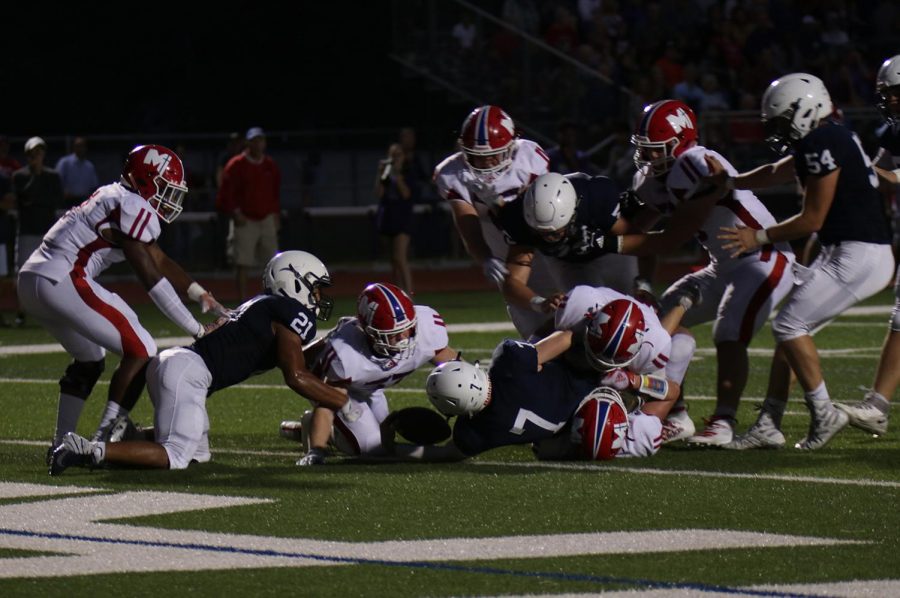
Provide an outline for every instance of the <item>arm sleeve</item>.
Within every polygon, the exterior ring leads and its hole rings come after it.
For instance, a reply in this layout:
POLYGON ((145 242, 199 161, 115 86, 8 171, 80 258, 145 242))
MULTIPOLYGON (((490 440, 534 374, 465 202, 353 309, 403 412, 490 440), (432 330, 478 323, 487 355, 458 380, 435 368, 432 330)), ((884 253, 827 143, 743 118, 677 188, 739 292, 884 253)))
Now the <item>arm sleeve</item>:
POLYGON ((162 278, 148 292, 149 296, 164 315, 190 335, 195 337, 202 332, 203 326, 197 321, 180 300, 174 288, 166 278, 162 278))

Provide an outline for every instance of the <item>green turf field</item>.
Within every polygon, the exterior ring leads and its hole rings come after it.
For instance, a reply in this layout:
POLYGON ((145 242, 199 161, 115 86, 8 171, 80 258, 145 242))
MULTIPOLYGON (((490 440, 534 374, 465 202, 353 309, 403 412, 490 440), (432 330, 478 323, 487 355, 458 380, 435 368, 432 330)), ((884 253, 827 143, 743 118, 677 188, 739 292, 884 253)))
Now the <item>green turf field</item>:
MULTIPOLYGON (((297 469, 298 446, 277 436, 280 420, 297 418, 308 404, 280 386, 280 374, 271 372, 213 396, 208 403, 214 461, 182 471, 70 470, 51 480, 43 461, 55 418, 57 381, 68 360, 63 353, 27 354, 19 350, 0 359, 0 596, 163 595, 439 596, 462 595, 542 595, 637 591, 656 596, 721 595, 900 595, 900 513, 900 445, 895 429, 877 439, 849 427, 821 452, 802 453, 793 449, 739 453, 668 446, 653 458, 605 463, 537 463, 526 447, 502 448, 460 465, 368 465, 332 458, 325 467, 297 469)), ((817 337, 830 394, 837 400, 857 400, 874 374, 888 315, 842 317, 817 337)), ((437 307, 449 324, 505 321, 505 312, 497 294, 421 294, 416 301, 437 307)), ((699 349, 686 383, 691 415, 699 427, 713 409, 715 366, 708 324, 695 330, 699 349)), ((752 423, 766 384, 772 339, 766 328, 752 345, 751 378, 739 416, 739 432, 752 423)), ((451 332, 451 343, 471 359, 487 359, 504 332, 451 332)), ((387 393, 395 407, 428 404, 422 389, 424 368, 387 393)), ((783 427, 789 446, 804 437, 809 418, 796 390, 783 427)), ((0 329, 0 348, 53 342, 42 330, 32 327, 20 330, 0 329)), ((107 388, 99 384, 82 417, 80 432, 89 436, 98 421, 107 388)), ((150 306, 140 310, 142 321, 158 337, 182 335, 150 306)), ((139 423, 153 420, 145 397, 133 415, 139 423)), ((890 305, 894 299, 887 290, 866 305, 890 305)), ((352 313, 353 300, 339 301, 334 315, 352 313)), ((105 381, 116 361, 109 358, 105 381)))

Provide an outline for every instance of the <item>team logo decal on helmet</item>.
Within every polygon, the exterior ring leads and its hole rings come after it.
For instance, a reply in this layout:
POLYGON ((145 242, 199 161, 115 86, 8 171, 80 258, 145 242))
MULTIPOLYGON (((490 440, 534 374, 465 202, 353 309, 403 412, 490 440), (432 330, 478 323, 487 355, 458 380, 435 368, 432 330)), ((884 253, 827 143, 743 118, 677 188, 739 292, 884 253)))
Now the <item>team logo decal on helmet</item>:
POLYGON ((370 340, 374 352, 385 357, 402 357, 410 354, 415 348, 417 318, 414 306, 409 296, 397 286, 387 283, 373 283, 364 288, 358 299, 357 317, 360 324, 370 340))
POLYGON ((645 329, 645 321, 639 306, 635 301, 628 299, 618 299, 610 302, 588 316, 589 320, 584 339, 586 355, 593 366, 602 371, 625 366, 631 363, 637 356, 642 345, 645 329))
POLYGON ((268 262, 263 275, 263 285, 268 294, 277 294, 295 299, 314 313, 319 320, 327 320, 330 316, 334 301, 323 294, 322 289, 331 285, 330 276, 324 264, 316 256, 304 251, 293 250, 278 253, 268 262))
POLYGON ((634 163, 639 170, 653 176, 657 176, 667 173, 678 156, 698 142, 698 132, 696 118, 691 108, 683 102, 675 100, 663 100, 645 107, 636 131, 631 138, 631 143, 635 146, 634 163))
POLYGON ((128 156, 121 176, 122 182, 147 201, 158 215, 167 223, 171 223, 183 211, 183 201, 188 189, 185 182, 185 173, 182 161, 171 149, 158 145, 144 145, 133 148, 128 156))
POLYGON ((628 429, 628 422, 626 409, 620 394, 612 388, 600 387, 591 392, 580 404, 573 417, 570 440, 577 446, 581 457, 590 460, 609 460, 614 458, 623 447, 628 429))
POLYGON ((497 106, 487 105, 474 109, 463 122, 459 141, 467 167, 475 176, 484 182, 491 182, 511 165, 515 148, 516 131, 514 122, 508 114, 497 106))

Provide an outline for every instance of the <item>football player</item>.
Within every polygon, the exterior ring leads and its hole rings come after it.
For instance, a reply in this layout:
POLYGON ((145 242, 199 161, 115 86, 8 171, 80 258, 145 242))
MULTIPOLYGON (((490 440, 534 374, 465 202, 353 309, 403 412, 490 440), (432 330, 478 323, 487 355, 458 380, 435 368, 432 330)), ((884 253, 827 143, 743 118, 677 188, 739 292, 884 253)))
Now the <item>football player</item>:
MULTIPOLYGON (((501 286, 508 273, 505 265, 508 248, 501 232, 491 220, 490 214, 509 202, 516 201, 524 189, 539 176, 547 172, 548 157, 537 143, 519 138, 513 121, 507 113, 497 106, 484 105, 473 110, 464 121, 458 141, 460 150, 443 160, 435 169, 433 178, 440 196, 449 202, 455 225, 470 256, 481 265, 487 278, 501 286)), ((529 337, 549 316, 518 306, 510 306, 510 316, 520 334, 525 338, 529 337)), ((549 295, 554 286, 544 263, 540 256, 534 262, 528 285, 542 295, 549 295)))
MULTIPOLYGON (((873 434, 883 435, 887 430, 891 399, 900 381, 900 267, 898 267, 895 285, 895 303, 872 388, 867 391, 862 401, 853 403, 835 405, 847 413, 851 425, 873 434)), ((878 131, 880 146, 874 164, 883 187, 893 190, 900 181, 900 54, 884 61, 878 72, 876 87, 879 108, 887 122, 878 131)), ((894 239, 900 234, 900 223, 895 219, 894 239)))
MULTIPOLYGON (((723 227, 718 235, 725 250, 736 256, 756 251, 771 244, 802 238, 817 232, 822 248, 818 258, 809 268, 794 265, 795 285, 772 325, 778 348, 794 371, 804 391, 811 418, 807 437, 794 446, 808 450, 821 448, 848 423, 848 414, 836 408, 829 397, 812 334, 844 310, 884 288, 894 272, 889 225, 884 215, 877 176, 856 134, 832 118, 834 110, 830 96, 820 78, 804 73, 792 73, 773 81, 763 95, 761 111, 769 145, 784 158, 742 174, 731 173, 713 158, 707 158, 712 174, 706 180, 726 189, 753 189, 794 182, 795 173, 803 188, 803 207, 800 213, 776 225, 763 228, 744 226, 723 227)), ((729 448, 779 447, 785 442, 779 428, 787 399, 787 386, 775 393, 771 384, 758 419, 743 437, 736 438, 729 448)))
POLYGON ((226 313, 222 306, 156 245, 161 231, 160 219, 170 224, 181 212, 186 188, 184 168, 179 157, 170 149, 157 145, 136 146, 129 154, 119 181, 99 188, 88 200, 64 213, 20 270, 18 278, 19 303, 57 339, 73 359, 59 383, 60 389, 56 426, 52 449, 60 444, 64 435, 75 430, 83 406, 104 369, 107 350, 123 356, 110 381, 108 400, 97 434, 98 438, 119 415, 126 415, 140 396, 144 383, 143 370, 157 349, 151 335, 141 325, 133 309, 118 296, 96 282, 96 277, 111 265, 127 259, 155 304, 170 320, 189 335, 200 339, 208 329, 196 320, 180 300, 179 293, 201 304, 203 312, 226 313))
POLYGON ((507 339, 495 349, 489 370, 485 371, 476 365, 455 361, 438 366, 427 378, 426 390, 433 405, 447 416, 458 416, 454 424, 452 442, 441 446, 407 447, 395 457, 426 460, 455 460, 473 456, 496 447, 520 444, 539 443, 535 453, 541 458, 611 458, 615 456, 647 456, 655 453, 660 446, 662 423, 649 406, 659 403, 663 412, 677 393, 668 395, 666 380, 655 376, 645 376, 635 381, 623 368, 662 356, 652 345, 658 339, 643 341, 644 314, 636 302, 624 299, 585 319, 593 337, 580 348, 601 371, 573 367, 568 361, 554 358, 570 348, 571 332, 555 334, 533 344, 507 339), (594 392, 599 382, 608 395, 616 395, 615 386, 639 392, 652 401, 626 415, 624 406, 589 400, 599 398, 594 392), (593 416, 595 421, 608 415, 616 425, 595 427, 605 433, 584 444, 604 447, 577 454, 571 441, 585 430, 583 422, 593 416))
POLYGON ((147 372, 148 387, 155 411, 154 420, 155 441, 127 440, 116 442, 90 441, 70 432, 52 455, 50 474, 56 476, 72 465, 97 465, 105 463, 165 469, 184 469, 192 462, 205 462, 211 459, 208 436, 209 422, 206 407, 206 398, 219 390, 238 384, 253 375, 278 367, 288 388, 318 404, 335 410, 347 405, 347 394, 324 383, 307 369, 302 347, 316 338, 316 320, 327 320, 332 308, 332 301, 323 295, 322 288, 331 284, 327 268, 314 256, 304 251, 287 251, 275 255, 267 264, 263 278, 265 293, 248 300, 228 316, 216 322, 217 327, 190 346, 167 349, 151 360, 147 372))
POLYGON ((510 246, 506 264, 509 273, 501 288, 508 304, 545 313, 552 313, 558 306, 561 295, 542 297, 527 286, 535 251, 544 255, 557 288, 568 289, 580 284, 611 287, 622 292, 629 292, 638 273, 637 258, 616 254, 603 245, 626 231, 622 224, 616 227, 620 211, 618 187, 610 178, 577 173, 565 176, 557 173, 545 173, 529 185, 522 199, 506 205, 497 212, 494 221, 504 232, 510 246))
POLYGON ((333 331, 306 350, 314 373, 328 384, 345 390, 349 398, 348 404, 337 415, 330 409, 316 408, 301 424, 304 438, 308 436, 307 454, 296 463, 301 466, 324 464, 327 446, 331 438, 342 452, 355 456, 377 457, 385 453, 380 428, 389 411, 384 389, 395 385, 425 363, 438 364, 459 358, 459 352, 449 347, 446 325, 438 312, 427 306, 414 304, 405 292, 394 284, 374 283, 365 287, 358 299, 357 317, 343 317, 333 331))
POLYGON ((732 441, 736 412, 749 374, 748 345, 778 303, 787 295, 791 287, 790 267, 794 262, 794 254, 787 242, 771 243, 736 256, 724 248, 718 234, 720 228, 741 226, 756 230, 773 225, 776 219, 751 191, 719 190, 703 182, 702 177, 708 174, 705 156, 714 156, 731 174, 737 174, 729 162, 718 153, 699 144, 696 118, 690 107, 678 100, 663 100, 645 107, 632 141, 635 146, 635 192, 645 204, 632 218, 636 226, 644 227, 665 215, 671 216, 663 232, 638 235, 629 235, 610 245, 625 253, 640 255, 660 254, 677 249, 692 235, 708 253, 710 263, 701 270, 683 277, 666 290, 661 299, 663 313, 679 301, 686 286, 699 287, 700 303, 686 314, 683 325, 688 328, 712 320, 718 367, 716 408, 702 431, 694 436, 694 426, 680 401, 664 430, 665 443, 685 439, 688 443, 718 447, 732 441))

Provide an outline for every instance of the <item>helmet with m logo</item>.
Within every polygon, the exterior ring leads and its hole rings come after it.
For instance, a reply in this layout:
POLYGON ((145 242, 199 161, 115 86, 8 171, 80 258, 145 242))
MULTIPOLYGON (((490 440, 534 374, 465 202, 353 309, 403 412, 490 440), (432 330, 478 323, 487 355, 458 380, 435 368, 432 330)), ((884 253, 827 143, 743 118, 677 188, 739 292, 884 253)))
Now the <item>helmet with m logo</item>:
POLYGON ((136 193, 148 201, 153 209, 165 222, 170 223, 182 212, 184 197, 188 191, 185 180, 185 175, 183 163, 176 153, 166 147, 158 145, 141 145, 132 149, 127 158, 121 177, 123 183, 136 193))
POLYGON ((663 100, 645 107, 637 128, 631 139, 631 143, 635 146, 634 163, 639 170, 651 176, 663 175, 669 171, 677 157, 687 149, 695 145, 698 139, 698 130, 695 116, 691 108, 683 102, 676 100, 663 100))

